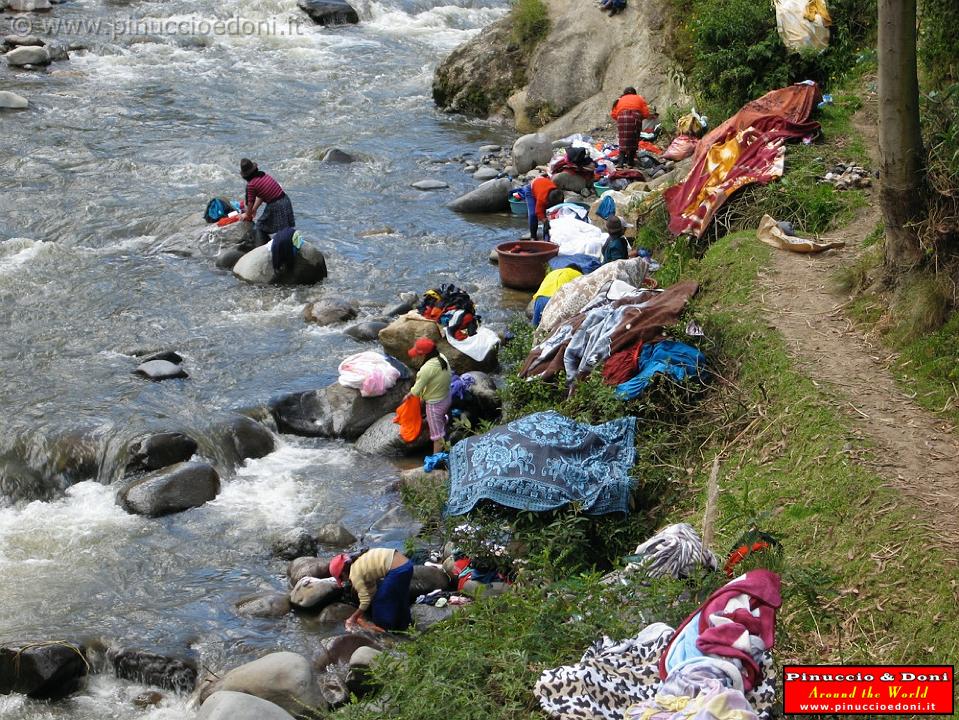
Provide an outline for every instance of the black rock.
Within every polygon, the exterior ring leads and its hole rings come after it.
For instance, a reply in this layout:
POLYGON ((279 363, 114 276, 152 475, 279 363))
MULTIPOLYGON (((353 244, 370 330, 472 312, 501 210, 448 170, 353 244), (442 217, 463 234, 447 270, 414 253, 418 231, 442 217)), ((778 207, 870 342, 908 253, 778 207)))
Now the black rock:
POLYGON ((418 565, 414 567, 413 576, 410 587, 410 603, 415 602, 416 598, 421 595, 426 595, 436 590, 446 590, 450 589, 451 579, 443 569, 422 565, 418 565))
POLYGON ((386 327, 389 323, 377 321, 368 321, 348 327, 342 332, 358 341, 373 341, 378 340, 378 335, 379 331, 386 327))
POLYGON ((130 459, 127 469, 156 470, 180 462, 189 460, 197 450, 197 442, 192 438, 180 432, 165 432, 148 436, 135 441, 130 446, 130 459))
POLYGON ((130 483, 119 491, 117 501, 129 513, 156 517, 174 513, 201 506, 206 502, 215 498, 219 491, 220 485, 219 476, 213 467, 205 463, 193 462, 185 462, 149 474, 130 483))
POLYGON ((248 252, 248 248, 236 247, 231 247, 221 250, 218 254, 214 262, 215 266, 222 269, 229 270, 233 268, 241 257, 248 252))
POLYGON ((83 678, 87 673, 87 665, 82 648, 68 643, 25 643, 0 646, 0 694, 22 693, 32 698, 54 700, 64 698, 79 689, 83 678))
MULTIPOLYGON (((356 160, 353 156, 337 148, 331 148, 323 154, 321 161, 328 163, 334 163, 347 164, 352 163, 356 160)), ((359 20, 354 20, 352 22, 356 22, 359 20)), ((320 23, 324 25, 328 23, 320 23)))
POLYGON ((235 452, 235 457, 240 461, 264 457, 274 451, 276 446, 276 438, 270 430, 260 423, 243 415, 237 415, 228 421, 217 426, 214 431, 227 451, 231 454, 235 452))
POLYGON ((106 660, 117 678, 126 679, 147 685, 151 685, 182 693, 192 692, 196 686, 197 674, 197 664, 191 660, 171 657, 136 648, 112 647, 106 650, 106 660))
POLYGON ((325 26, 349 24, 359 23, 359 18, 355 9, 343 0, 298 0, 298 5, 315 23, 325 26))
POLYGON ((188 374, 184 371, 180 365, 164 360, 150 360, 139 365, 134 371, 137 374, 152 380, 157 381, 168 379, 187 378, 188 374))

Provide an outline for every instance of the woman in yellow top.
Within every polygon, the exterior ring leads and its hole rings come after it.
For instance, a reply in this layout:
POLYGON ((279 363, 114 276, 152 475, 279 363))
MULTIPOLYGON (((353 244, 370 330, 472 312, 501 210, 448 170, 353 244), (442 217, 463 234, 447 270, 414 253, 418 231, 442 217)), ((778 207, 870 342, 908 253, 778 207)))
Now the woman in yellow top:
POLYGON ((532 323, 536 328, 539 324, 544 310, 550 299, 560 287, 582 275, 582 269, 577 264, 571 264, 566 267, 551 271, 547 274, 533 297, 534 302, 532 323))
POLYGON ((416 396, 426 404, 425 412, 430 432, 430 437, 433 442, 433 454, 438 453, 442 450, 447 428, 447 414, 451 405, 450 389, 452 376, 449 361, 438 351, 434 342, 428 338, 422 337, 417 339, 408 353, 411 358, 425 356, 426 360, 418 371, 415 383, 408 394, 416 396))
POLYGON ((409 592, 413 573, 413 563, 399 551, 389 548, 373 548, 357 556, 342 554, 335 556, 330 563, 330 573, 340 586, 347 577, 359 597, 359 608, 346 621, 346 629, 351 630, 358 627, 377 632, 388 630, 406 630, 411 621, 409 592), (371 610, 372 622, 366 621, 365 612, 371 610))

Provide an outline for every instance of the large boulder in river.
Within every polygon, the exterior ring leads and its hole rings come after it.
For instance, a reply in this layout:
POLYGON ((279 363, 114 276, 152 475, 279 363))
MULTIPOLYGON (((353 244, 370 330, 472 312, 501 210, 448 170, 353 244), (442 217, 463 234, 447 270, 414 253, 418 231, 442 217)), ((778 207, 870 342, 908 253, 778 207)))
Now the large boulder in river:
POLYGON ((486 181, 473 190, 448 203, 447 207, 453 211, 467 214, 490 213, 509 211, 509 193, 514 184, 507 178, 500 178, 486 181))
POLYGON ((283 617, 291 611, 291 602, 288 594, 274 591, 265 591, 242 598, 236 602, 234 607, 237 614, 244 617, 273 618, 283 617))
POLYGON ((454 370, 460 374, 474 370, 490 370, 498 365, 498 351, 496 347, 481 361, 477 361, 453 348, 441 334, 436 322, 425 319, 414 310, 395 320, 379 333, 379 339, 386 352, 401 359, 412 368, 418 368, 422 361, 409 358, 408 351, 418 337, 428 337, 436 343, 439 350, 450 362, 454 370))
POLYGON ((157 470, 181 462, 189 460, 197 450, 197 442, 186 434, 178 432, 164 432, 146 436, 135 441, 129 446, 130 458, 127 469, 157 470))
POLYGON ((198 673, 196 664, 193 660, 169 656, 142 649, 118 646, 106 648, 104 656, 105 663, 117 678, 129 680, 142 684, 155 686, 182 693, 190 693, 195 689, 198 673))
POLYGON ((406 377, 401 377, 393 387, 380 397, 362 397, 359 390, 342 386, 336 383, 318 390, 296 393, 282 397, 271 408, 280 431, 306 436, 339 437, 354 441, 375 422, 386 414, 394 411, 412 386, 412 374, 406 369, 406 377))
POLYGON ((221 690, 212 694, 204 701, 195 720, 294 720, 293 716, 276 704, 247 693, 221 690))
POLYGON ((199 699, 204 702, 215 692, 232 691, 246 693, 274 703, 292 714, 299 715, 306 713, 311 708, 321 711, 326 710, 326 704, 315 683, 311 664, 304 656, 289 652, 275 652, 231 670, 218 680, 207 685, 201 689, 199 699))
POLYGON ((346 335, 358 341, 374 341, 378 339, 378 333, 389 324, 388 323, 375 320, 357 323, 347 328, 342 332, 346 335))
POLYGON ((19 67, 28 65, 37 66, 48 65, 51 61, 51 55, 49 51, 46 47, 27 46, 20 46, 6 53, 4 57, 9 65, 15 67, 19 67))
POLYGON ((262 424, 244 415, 236 415, 230 419, 215 426, 212 431, 220 445, 230 456, 240 462, 250 459, 255 459, 263 457, 273 452, 276 446, 276 439, 272 432, 262 424))
POLYGON ((342 323, 357 317, 357 307, 355 303, 345 299, 331 298, 309 303, 304 307, 303 314, 305 321, 324 326, 342 323))
POLYGON ((194 462, 183 462, 168 468, 151 473, 128 484, 118 494, 118 502, 128 513, 156 517, 174 513, 200 506, 216 497, 220 488, 219 476, 214 468, 206 463, 194 462))
POLYGON ((276 557, 291 561, 299 557, 315 555, 317 548, 317 543, 314 537, 303 527, 296 527, 275 537, 271 544, 271 552, 276 557))
POLYGON ((335 546, 336 547, 348 547, 358 540, 349 530, 339 523, 328 523, 317 530, 314 534, 314 538, 318 544, 335 546))
POLYGON ((9 91, 0 91, 0 109, 25 109, 28 107, 29 103, 26 98, 9 91))
POLYGON ((277 272, 273 268, 270 243, 254 248, 240 258, 231 270, 242 279, 255 284, 301 284, 310 285, 322 281, 327 275, 325 258, 319 250, 306 241, 295 254, 292 267, 288 266, 277 272))
POLYGON ((407 443, 400 435, 400 426, 393 422, 396 413, 389 413, 378 420, 372 425, 356 440, 355 447, 358 451, 371 455, 383 457, 397 457, 420 454, 432 447, 427 421, 423 422, 420 434, 413 442, 407 443))
POLYGON ((334 578, 323 578, 305 577, 300 579, 290 593, 290 600, 293 606, 303 609, 312 609, 318 611, 324 607, 340 599, 342 595, 342 589, 334 578))
POLYGON ((520 137, 515 142, 512 149, 512 161, 517 173, 525 173, 540 165, 544 165, 550 162, 553 152, 552 142, 548 136, 542 133, 531 133, 520 137))
POLYGON ((290 562, 287 573, 289 580, 291 586, 295 586, 303 577, 312 577, 321 579, 329 577, 329 561, 317 557, 309 556, 303 556, 296 558, 290 562))
POLYGON ((8 644, 0 647, 0 695, 15 693, 25 694, 32 698, 54 700, 64 698, 79 689, 88 669, 81 647, 64 642, 8 644))
POLYGON ((174 379, 187 378, 188 374, 180 364, 174 363, 164 359, 153 359, 140 364, 135 368, 134 373, 151 380, 158 381, 169 379, 174 379))
POLYGON ((359 22, 359 17, 355 9, 344 0, 298 0, 298 5, 315 23, 325 26, 331 26, 347 24, 354 24, 359 22))

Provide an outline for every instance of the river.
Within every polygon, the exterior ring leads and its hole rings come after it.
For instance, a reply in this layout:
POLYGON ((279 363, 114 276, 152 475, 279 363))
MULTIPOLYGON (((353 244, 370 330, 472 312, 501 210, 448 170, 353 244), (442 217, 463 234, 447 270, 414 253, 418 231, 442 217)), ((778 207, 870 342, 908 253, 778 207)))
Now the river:
MULTIPOLYGON (((0 68, 0 86, 30 98, 28 111, 0 113, 0 457, 33 467, 49 466, 62 438, 80 438, 94 453, 99 475, 32 502, 0 498, 0 641, 96 638, 192 658, 219 669, 279 648, 309 652, 326 629, 293 614, 279 621, 239 619, 230 608, 238 597, 264 588, 285 588, 285 563, 270 558, 268 538, 298 525, 340 520, 358 535, 399 500, 389 488, 397 473, 390 463, 357 454, 347 443, 280 436, 276 452, 236 468, 210 452, 225 480, 220 497, 200 509, 156 520, 127 515, 113 501, 122 469, 113 460, 116 446, 147 429, 185 429, 200 438, 233 410, 263 406, 276 395, 330 383, 340 358, 367 348, 333 329, 305 325, 299 312, 306 301, 336 296, 359 301, 362 317, 375 315, 401 292, 454 282, 470 290, 486 321, 500 323, 524 300, 503 292, 486 257, 494 244, 515 236, 524 223, 501 217, 479 222, 447 212, 442 203, 475 185, 457 163, 443 162, 485 143, 509 142, 505 130, 436 113, 429 94, 433 68, 448 51, 506 11, 504 0, 389 0, 361 4, 359 26, 325 29, 313 25, 291 0, 224 0, 214 10, 181 0, 139 2, 81 0, 58 6, 44 18, 100 19, 110 29, 139 18, 148 32, 79 32, 57 38, 89 46, 41 73, 0 68), (319 287, 253 287, 214 267, 211 258, 170 252, 172 240, 199 236, 207 198, 241 195, 238 160, 248 155, 277 178, 292 197, 299 229, 325 252, 331 276, 319 287), (134 350, 175 349, 185 356, 189 380, 153 384, 132 375, 134 350), (212 21, 215 17, 274 23, 284 34, 213 35, 159 32, 163 20, 212 21), (352 165, 322 164, 319 152, 334 145, 359 156, 352 165), (425 194, 408 186, 424 177, 446 180, 451 190, 425 194), (360 234, 385 226, 395 232, 366 237, 360 234)), ((168 695, 159 708, 138 711, 130 702, 142 687, 97 675, 82 693, 53 705, 0 695, 0 716, 10 720, 190 717, 182 698, 168 695)), ((0 15, 2 34, 10 34, 14 15, 0 15)))

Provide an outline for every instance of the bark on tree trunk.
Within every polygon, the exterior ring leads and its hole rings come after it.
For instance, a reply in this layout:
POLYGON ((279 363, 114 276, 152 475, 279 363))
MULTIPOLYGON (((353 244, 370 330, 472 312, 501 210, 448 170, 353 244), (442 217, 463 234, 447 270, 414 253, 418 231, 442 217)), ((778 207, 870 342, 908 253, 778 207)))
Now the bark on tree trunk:
POLYGON ((920 128, 916 49, 916 0, 878 0, 879 128, 880 178, 880 203, 885 223, 886 245, 885 254, 887 270, 897 273, 916 264, 922 256, 916 224, 922 217, 924 208, 924 155, 920 128))

